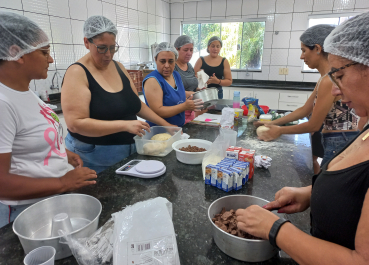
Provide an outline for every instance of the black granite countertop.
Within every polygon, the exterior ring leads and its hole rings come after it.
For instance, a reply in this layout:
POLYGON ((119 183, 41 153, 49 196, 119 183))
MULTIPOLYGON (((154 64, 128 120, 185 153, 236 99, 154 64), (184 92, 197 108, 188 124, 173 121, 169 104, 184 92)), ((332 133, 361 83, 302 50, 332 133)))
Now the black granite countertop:
MULTIPOLYGON (((221 252, 213 241, 211 226, 207 216, 207 209, 212 202, 221 197, 234 194, 244 194, 256 196, 268 200, 273 200, 275 193, 284 186, 306 186, 311 184, 312 166, 310 143, 308 134, 296 135, 284 135, 276 141, 264 142, 257 140, 255 129, 252 124, 249 124, 244 132, 238 139, 237 145, 242 147, 255 149, 257 155, 267 155, 273 158, 272 165, 267 169, 256 168, 254 177, 240 191, 225 192, 214 187, 205 185, 203 180, 201 166, 183 164, 176 160, 174 150, 165 157, 154 157, 166 165, 167 169, 166 173, 158 178, 150 179, 143 179, 115 174, 115 170, 132 159, 154 159, 151 157, 134 154, 107 170, 99 174, 96 185, 83 188, 77 192, 91 195, 99 199, 103 207, 99 222, 100 227, 110 218, 111 214, 120 210, 127 205, 159 196, 167 198, 173 205, 173 221, 176 234, 181 265, 188 265, 249 264, 234 259, 221 252)), ((0 229, 0 265, 11 264, 21 264, 25 255, 17 236, 13 233, 11 224, 0 229)), ((182 130, 193 138, 205 139, 214 141, 218 134, 218 128, 191 124, 186 124, 182 130)), ((309 210, 302 213, 290 215, 289 218, 294 225, 306 232, 310 229, 309 210)), ((279 255, 265 262, 252 264, 297 264, 282 250, 279 255)), ((67 264, 78 264, 73 256, 55 262, 56 265, 67 264)))
POLYGON ((240 87, 249 88, 266 89, 287 90, 309 91, 313 91, 315 87, 316 83, 312 82, 301 82, 279 81, 257 80, 238 79, 234 79, 232 85, 229 87, 240 87))

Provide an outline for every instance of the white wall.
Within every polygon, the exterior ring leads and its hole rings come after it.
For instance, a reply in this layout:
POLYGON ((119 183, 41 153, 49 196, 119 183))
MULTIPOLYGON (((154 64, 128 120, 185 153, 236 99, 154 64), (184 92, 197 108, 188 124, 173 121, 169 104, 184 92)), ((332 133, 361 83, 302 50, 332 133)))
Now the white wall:
MULTIPOLYGON (((127 67, 143 61, 151 61, 150 56, 149 46, 155 42, 170 41, 170 9, 168 1, 158 0, 107 0, 103 1, 99 0, 0 0, 0 11, 8 11, 18 13, 26 16, 37 23, 49 35, 52 50, 51 54, 55 61, 49 68, 48 78, 44 80, 31 81, 31 89, 41 92, 48 88, 48 93, 59 92, 55 90, 50 91, 51 80, 56 70, 63 76, 69 65, 73 63, 89 51, 83 46, 83 25, 87 17, 94 15, 104 15, 117 24, 119 32, 117 38, 120 49, 114 59, 120 61, 127 67)), ((59 88, 61 84, 61 78, 59 78, 59 88)))
POLYGON ((262 66, 262 73, 252 73, 248 76, 243 72, 232 72, 233 78, 246 79, 269 80, 294 81, 315 82, 319 79, 319 74, 315 73, 301 73, 300 46, 299 38, 308 25, 308 15, 313 14, 326 14, 352 12, 365 12, 369 11, 369 0, 223 0, 195 1, 172 0, 171 7, 171 42, 173 43, 180 33, 181 21, 208 20, 214 20, 254 18, 266 18, 266 27, 262 66), (289 75, 279 75, 278 71, 280 67, 289 67, 289 75), (274 31, 279 31, 277 36, 274 31))

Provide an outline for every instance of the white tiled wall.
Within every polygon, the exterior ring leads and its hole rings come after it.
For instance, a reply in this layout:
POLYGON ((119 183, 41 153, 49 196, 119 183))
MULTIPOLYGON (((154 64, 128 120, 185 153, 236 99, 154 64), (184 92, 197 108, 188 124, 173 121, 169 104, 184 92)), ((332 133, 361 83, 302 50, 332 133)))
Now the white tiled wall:
POLYGON ((301 73, 302 63, 300 59, 300 45, 299 36, 307 29, 308 23, 308 15, 317 14, 326 14, 352 12, 365 12, 369 11, 369 0, 202 0, 172 0, 170 5, 171 11, 171 39, 172 43, 180 34, 181 21, 192 20, 218 20, 256 18, 266 18, 266 27, 262 65, 262 72, 257 72, 251 73, 247 76, 243 72, 233 73, 233 78, 246 79, 271 80, 315 82, 319 79, 319 74, 315 73, 301 73), (289 67, 289 75, 279 75, 279 67, 289 67))
POLYGON ((117 24, 118 30, 117 41, 121 47, 118 53, 114 58, 122 63, 128 68, 142 61, 151 61, 151 53, 149 48, 151 44, 165 40, 170 40, 170 6, 168 0, 57 0, 0 0, 0 11, 6 11, 13 12, 24 15, 39 24, 42 29, 47 33, 52 43, 52 55, 55 61, 49 68, 48 79, 33 81, 29 87, 40 92, 47 89, 49 93, 59 92, 56 90, 50 91, 51 80, 56 70, 60 73, 58 80, 58 84, 60 88, 62 78, 68 66, 86 54, 88 51, 83 44, 83 24, 87 17, 94 15, 104 15, 117 24))

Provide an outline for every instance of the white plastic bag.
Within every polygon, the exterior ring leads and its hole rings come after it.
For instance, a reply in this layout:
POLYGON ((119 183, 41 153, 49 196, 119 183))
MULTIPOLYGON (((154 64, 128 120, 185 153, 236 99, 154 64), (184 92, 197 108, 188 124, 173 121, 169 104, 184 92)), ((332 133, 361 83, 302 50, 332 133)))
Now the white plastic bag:
POLYGON ((206 82, 208 81, 209 77, 204 71, 202 68, 201 70, 197 72, 198 86, 199 88, 203 88, 206 87, 206 82))
POLYGON ((234 109, 232 108, 226 107, 222 109, 222 113, 220 121, 220 124, 221 128, 226 129, 232 129, 234 126, 234 109))
POLYGON ((203 179, 205 180, 205 167, 210 164, 212 165, 216 165, 218 163, 225 157, 227 148, 229 147, 229 139, 224 139, 223 134, 219 134, 208 150, 203 159, 202 164, 203 179))
POLYGON ((65 234, 63 230, 58 230, 59 234, 63 236, 60 241, 60 242, 68 245, 73 255, 76 259, 79 265, 101 265, 106 263, 110 261, 113 255, 114 229, 114 220, 111 218, 99 229, 92 234, 89 238, 81 238, 75 239, 71 234, 65 234))
POLYGON ((114 231, 115 239, 114 243, 113 260, 114 264, 119 265, 172 265, 180 265, 178 251, 172 219, 172 205, 167 199, 160 197, 137 203, 131 206, 128 206, 120 212, 112 214, 115 222, 114 231))

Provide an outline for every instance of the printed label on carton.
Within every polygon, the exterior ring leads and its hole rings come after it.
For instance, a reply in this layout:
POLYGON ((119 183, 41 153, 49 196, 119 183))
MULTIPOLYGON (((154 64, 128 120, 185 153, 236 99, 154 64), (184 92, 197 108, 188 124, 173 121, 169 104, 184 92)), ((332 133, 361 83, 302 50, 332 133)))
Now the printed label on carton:
POLYGON ((227 150, 226 153, 226 157, 231 159, 238 160, 238 156, 239 152, 238 150, 227 150))
POLYGON ((228 170, 222 169, 221 168, 222 176, 222 187, 221 185, 222 190, 226 191, 227 192, 231 191, 233 188, 233 179, 232 172, 228 170))
POLYGON ((239 190, 241 189, 243 184, 242 183, 242 170, 241 170, 237 168, 231 167, 229 170, 233 172, 233 189, 235 190, 239 190))
POLYGON ((213 165, 210 165, 210 164, 206 166, 205 169, 205 183, 206 185, 210 185, 211 183, 211 173, 213 165))
POLYGON ((217 186, 217 180, 218 176, 217 178, 218 172, 218 167, 214 166, 212 166, 211 169, 211 186, 217 186))
POLYGON ((217 176, 216 187, 220 189, 222 189, 223 176, 222 169, 219 167, 217 167, 217 176))

